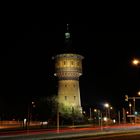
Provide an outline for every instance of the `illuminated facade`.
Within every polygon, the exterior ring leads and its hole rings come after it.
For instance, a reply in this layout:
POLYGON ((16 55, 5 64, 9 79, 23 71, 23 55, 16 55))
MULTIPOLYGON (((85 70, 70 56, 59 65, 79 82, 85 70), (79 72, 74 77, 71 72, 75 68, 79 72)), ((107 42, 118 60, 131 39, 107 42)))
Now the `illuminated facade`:
MULTIPOLYGON (((54 75, 58 77, 58 101, 60 109, 60 113, 62 108, 65 109, 73 109, 79 111, 83 110, 81 108, 80 90, 79 85, 79 78, 82 74, 82 62, 83 56, 79 55, 80 54, 70 53, 62 53, 64 54, 59 54, 54 57, 55 61, 55 73, 54 75)), ((70 35, 69 33, 65 33, 66 37, 66 39, 69 39, 70 35)))

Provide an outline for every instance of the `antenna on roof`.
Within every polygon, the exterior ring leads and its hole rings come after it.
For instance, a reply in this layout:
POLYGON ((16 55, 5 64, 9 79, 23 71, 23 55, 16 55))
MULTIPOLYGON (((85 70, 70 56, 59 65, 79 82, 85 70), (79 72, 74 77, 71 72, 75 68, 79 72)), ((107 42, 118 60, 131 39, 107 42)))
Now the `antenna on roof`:
POLYGON ((67 25, 67 31, 65 33, 65 39, 69 39, 70 38, 69 25, 68 23, 67 25))

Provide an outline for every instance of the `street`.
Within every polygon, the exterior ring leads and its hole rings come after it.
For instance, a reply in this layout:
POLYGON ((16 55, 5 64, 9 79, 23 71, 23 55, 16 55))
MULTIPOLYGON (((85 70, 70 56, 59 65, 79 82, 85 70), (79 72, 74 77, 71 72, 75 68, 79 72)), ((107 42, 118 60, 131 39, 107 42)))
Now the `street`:
MULTIPOLYGON (((108 135, 104 136, 92 137, 84 138, 80 138, 80 140, 139 140, 140 138, 140 133, 139 132, 137 133, 133 133, 119 134, 115 135, 117 134, 110 135, 106 136, 108 135)), ((78 140, 79 138, 75 139, 70 139, 73 140, 78 140)))
POLYGON ((140 139, 140 125, 118 125, 114 126, 110 126, 104 127, 102 129, 98 127, 93 127, 75 128, 66 128, 60 129, 59 133, 57 133, 57 130, 47 130, 49 129, 44 130, 38 129, 40 130, 29 130, 20 132, 16 131, 11 133, 1 133, 0 136, 0 140, 39 140, 50 140, 55 139, 53 140, 59 139, 61 140, 65 138, 65 139, 69 139, 73 140, 80 139, 86 140, 91 139, 95 140, 102 139, 100 140, 112 139, 116 140, 123 139, 121 140, 129 139, 131 140, 132 138, 138 140, 140 139), (133 136, 133 137, 130 136, 134 135, 133 136))

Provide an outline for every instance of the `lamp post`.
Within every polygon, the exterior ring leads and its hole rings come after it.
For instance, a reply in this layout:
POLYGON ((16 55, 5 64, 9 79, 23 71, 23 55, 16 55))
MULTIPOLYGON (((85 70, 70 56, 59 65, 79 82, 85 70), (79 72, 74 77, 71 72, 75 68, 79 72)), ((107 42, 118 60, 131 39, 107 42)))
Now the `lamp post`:
MULTIPOLYGON (((140 59, 136 58, 135 57, 132 61, 132 63, 135 67, 136 66, 140 68, 140 59)), ((134 115, 135 113, 135 97, 133 98, 134 106, 134 115)), ((138 93, 139 97, 140 95, 140 90, 138 93)))
POLYGON ((104 117, 105 122, 106 120, 106 125, 108 125, 108 121, 110 118, 108 117, 110 117, 109 113, 110 115, 110 111, 109 107, 110 107, 109 103, 105 103, 104 106, 106 109, 106 117, 104 117))
POLYGON ((135 116, 135 109, 136 111, 135 106, 135 96, 133 99, 133 113, 135 116))
MULTIPOLYGON (((132 64, 138 68, 140 68, 140 58, 135 58, 132 60, 132 64)), ((133 107, 133 114, 136 115, 135 105, 135 99, 140 99, 140 97, 135 97, 133 97, 133 104, 134 102, 133 107)), ((136 122, 136 116, 134 118, 134 122, 136 122)), ((139 90, 138 95, 140 96, 140 92, 139 90)))
POLYGON ((109 108, 109 104, 107 103, 105 103, 104 106, 106 109, 106 117, 109 118, 109 113, 110 115, 109 111, 110 112, 109 108))
MULTIPOLYGON (((129 114, 131 115, 131 109, 132 105, 133 104, 129 103, 129 109, 130 107, 129 111, 130 113, 129 114)), ((130 118, 130 124, 131 122, 131 117, 130 118)))
POLYGON ((118 122, 120 125, 120 111, 118 111, 118 122))
POLYGON ((109 119, 111 119, 111 111, 113 108, 111 105, 109 108, 109 119))
POLYGON ((59 133, 60 126, 59 125, 59 103, 57 103, 57 133, 59 133))
POLYGON ((92 120, 92 112, 91 107, 89 111, 90 111, 90 120, 92 120))
POLYGON ((30 124, 33 119, 33 108, 37 107, 36 106, 35 102, 33 100, 32 102, 30 101, 29 100, 28 107, 27 120, 28 124, 27 125, 28 128, 30 124))
POLYGON ((127 111, 126 113, 125 108, 122 108, 123 116, 123 122, 125 125, 126 121, 126 117, 127 111))
POLYGON ((94 116, 95 122, 96 124, 98 120, 99 123, 99 127, 100 126, 99 113, 100 110, 99 110, 95 108, 94 110, 94 114, 95 118, 94 116))
POLYGON ((132 105, 133 104, 129 103, 129 106, 130 110, 129 108, 130 113, 129 113, 131 116, 131 109, 132 105))
POLYGON ((72 106, 72 120, 73 130, 74 128, 74 119, 75 113, 74 106, 72 106))
POLYGON ((97 113, 98 121, 98 123, 102 131, 103 128, 102 125, 103 127, 102 120, 102 113, 100 109, 94 109, 94 112, 97 113))

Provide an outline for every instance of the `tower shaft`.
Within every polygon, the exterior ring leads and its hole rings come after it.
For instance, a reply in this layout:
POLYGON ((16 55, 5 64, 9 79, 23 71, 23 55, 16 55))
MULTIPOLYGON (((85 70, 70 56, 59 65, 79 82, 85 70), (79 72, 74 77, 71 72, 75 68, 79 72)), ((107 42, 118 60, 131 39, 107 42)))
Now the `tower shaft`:
POLYGON ((77 80, 59 80, 58 83, 58 99, 60 104, 64 103, 63 104, 64 106, 69 107, 69 106, 74 107, 81 107, 80 93, 79 86, 79 81, 77 80))

